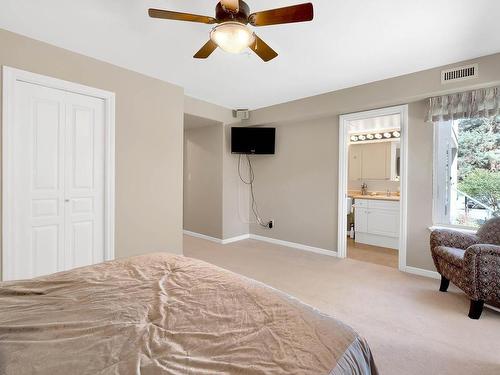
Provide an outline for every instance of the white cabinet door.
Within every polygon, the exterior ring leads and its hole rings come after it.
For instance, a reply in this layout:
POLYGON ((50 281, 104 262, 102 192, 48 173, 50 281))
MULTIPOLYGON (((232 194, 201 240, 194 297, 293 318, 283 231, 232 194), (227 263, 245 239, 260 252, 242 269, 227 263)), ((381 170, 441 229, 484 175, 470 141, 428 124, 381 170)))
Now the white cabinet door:
POLYGON ((369 209, 368 211, 367 228, 366 232, 373 234, 394 237, 399 237, 399 212, 395 211, 378 209, 369 209))
POLYGON ((14 213, 11 228, 12 247, 15 251, 10 279, 30 278, 96 262, 103 261, 104 239, 103 225, 104 219, 104 100, 22 82, 16 82, 17 87, 16 106, 11 148, 13 152, 13 178, 8 183, 14 193, 13 201, 14 213))
POLYGON ((369 209, 357 206, 355 208, 355 231, 358 232, 367 232, 368 228, 368 210, 369 209))

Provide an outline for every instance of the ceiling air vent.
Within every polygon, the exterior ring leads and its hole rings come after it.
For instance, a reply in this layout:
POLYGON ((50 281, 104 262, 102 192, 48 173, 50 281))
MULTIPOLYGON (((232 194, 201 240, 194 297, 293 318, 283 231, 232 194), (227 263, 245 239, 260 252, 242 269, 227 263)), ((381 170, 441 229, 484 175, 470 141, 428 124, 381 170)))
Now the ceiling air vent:
POLYGON ((472 64, 470 65, 462 66, 449 69, 441 71, 441 83, 443 84, 453 82, 466 80, 473 79, 478 77, 478 64, 472 64))

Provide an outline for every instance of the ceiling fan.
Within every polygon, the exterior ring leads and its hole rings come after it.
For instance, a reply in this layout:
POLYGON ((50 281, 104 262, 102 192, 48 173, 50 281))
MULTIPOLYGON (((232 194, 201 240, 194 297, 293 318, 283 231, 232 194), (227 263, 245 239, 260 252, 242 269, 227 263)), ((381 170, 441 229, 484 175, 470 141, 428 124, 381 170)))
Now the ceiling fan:
POLYGON ((313 7, 312 3, 307 3, 259 12, 250 14, 249 6, 243 0, 222 0, 216 5, 214 17, 156 9, 149 9, 149 17, 156 18, 194 22, 208 24, 219 24, 211 30, 209 40, 194 56, 194 58, 205 59, 218 47, 229 53, 239 53, 248 47, 252 50, 266 63, 279 55, 253 32, 247 25, 258 26, 263 26, 310 21, 313 19, 313 7))

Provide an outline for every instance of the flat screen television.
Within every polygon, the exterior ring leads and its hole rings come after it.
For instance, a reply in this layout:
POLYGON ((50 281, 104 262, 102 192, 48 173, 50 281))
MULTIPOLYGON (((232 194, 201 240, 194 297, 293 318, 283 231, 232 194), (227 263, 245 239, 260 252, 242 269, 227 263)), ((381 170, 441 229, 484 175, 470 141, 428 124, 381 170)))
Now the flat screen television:
POLYGON ((276 129, 274 128, 258 127, 232 127, 231 132, 231 152, 237 154, 275 154, 275 137, 276 129))

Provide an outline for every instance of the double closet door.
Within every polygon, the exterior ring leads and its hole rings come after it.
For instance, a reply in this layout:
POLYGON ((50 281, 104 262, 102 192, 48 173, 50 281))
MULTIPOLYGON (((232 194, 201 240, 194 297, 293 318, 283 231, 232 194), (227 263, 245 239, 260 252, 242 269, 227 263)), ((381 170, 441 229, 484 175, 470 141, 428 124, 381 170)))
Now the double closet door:
POLYGON ((9 184, 13 199, 9 222, 11 257, 10 279, 29 278, 104 261, 105 134, 105 104, 103 99, 82 95, 29 83, 18 81, 16 85, 14 125, 10 131, 11 169, 11 180, 3 182, 9 184))

